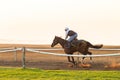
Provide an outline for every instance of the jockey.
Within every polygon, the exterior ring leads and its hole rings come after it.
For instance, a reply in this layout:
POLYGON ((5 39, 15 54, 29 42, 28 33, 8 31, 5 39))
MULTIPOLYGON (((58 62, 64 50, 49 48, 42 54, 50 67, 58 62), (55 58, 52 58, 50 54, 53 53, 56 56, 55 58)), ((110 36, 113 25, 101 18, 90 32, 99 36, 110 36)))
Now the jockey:
POLYGON ((66 27, 65 30, 66 33, 65 40, 69 37, 67 36, 71 37, 68 39, 68 47, 70 47, 70 42, 72 42, 76 37, 77 39, 78 34, 72 30, 68 30, 70 29, 66 27))

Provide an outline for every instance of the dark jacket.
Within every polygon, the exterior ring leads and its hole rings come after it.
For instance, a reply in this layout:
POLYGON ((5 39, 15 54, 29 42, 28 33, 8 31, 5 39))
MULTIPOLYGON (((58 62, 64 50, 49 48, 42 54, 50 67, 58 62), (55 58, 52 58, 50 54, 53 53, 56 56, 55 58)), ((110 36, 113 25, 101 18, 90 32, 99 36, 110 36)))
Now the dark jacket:
POLYGON ((68 32, 68 36, 72 36, 73 35, 77 33, 71 30, 68 32))

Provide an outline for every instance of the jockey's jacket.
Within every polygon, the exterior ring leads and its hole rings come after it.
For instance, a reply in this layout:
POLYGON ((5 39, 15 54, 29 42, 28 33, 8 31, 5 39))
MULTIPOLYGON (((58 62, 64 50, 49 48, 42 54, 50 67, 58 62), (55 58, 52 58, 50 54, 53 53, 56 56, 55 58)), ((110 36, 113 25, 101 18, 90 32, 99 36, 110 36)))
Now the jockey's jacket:
POLYGON ((67 36, 71 36, 77 33, 71 30, 69 30, 69 33, 68 31, 67 36))

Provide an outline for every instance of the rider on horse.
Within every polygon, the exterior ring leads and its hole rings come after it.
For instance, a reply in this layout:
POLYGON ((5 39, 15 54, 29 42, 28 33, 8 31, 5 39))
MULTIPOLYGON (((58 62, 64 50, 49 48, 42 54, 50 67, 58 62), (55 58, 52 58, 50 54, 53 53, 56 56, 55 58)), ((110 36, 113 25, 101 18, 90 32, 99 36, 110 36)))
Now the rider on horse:
POLYGON ((69 36, 68 42, 66 46, 68 48, 70 48, 70 45, 72 44, 70 44, 73 40, 77 38, 78 34, 74 31, 72 30, 68 30, 70 29, 66 27, 65 30, 66 34, 65 39, 65 41, 68 37, 69 36))

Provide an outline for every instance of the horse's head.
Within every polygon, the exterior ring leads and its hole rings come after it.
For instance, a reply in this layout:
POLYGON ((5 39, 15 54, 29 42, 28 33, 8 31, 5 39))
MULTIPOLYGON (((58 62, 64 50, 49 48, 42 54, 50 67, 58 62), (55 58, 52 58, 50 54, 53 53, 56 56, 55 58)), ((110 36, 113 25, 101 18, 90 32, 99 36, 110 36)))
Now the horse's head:
POLYGON ((51 43, 51 47, 53 47, 59 43, 58 40, 59 37, 55 36, 55 37, 52 44, 51 43))

